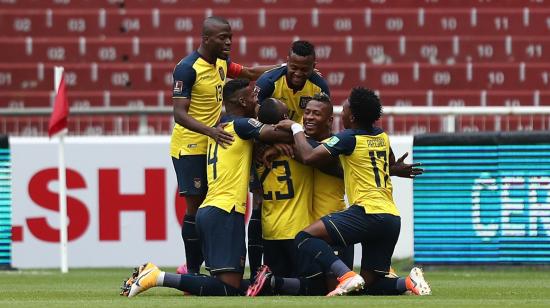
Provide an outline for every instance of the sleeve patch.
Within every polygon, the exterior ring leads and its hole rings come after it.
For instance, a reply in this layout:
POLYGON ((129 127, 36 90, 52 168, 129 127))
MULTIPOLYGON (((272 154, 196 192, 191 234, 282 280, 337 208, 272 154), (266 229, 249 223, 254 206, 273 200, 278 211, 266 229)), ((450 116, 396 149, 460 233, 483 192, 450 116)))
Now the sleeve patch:
POLYGON ((248 118, 248 123, 254 127, 257 128, 262 126, 263 124, 255 119, 251 118, 249 120, 248 118))
POLYGON ((173 90, 174 94, 180 94, 182 93, 183 85, 183 81, 177 80, 177 82, 176 80, 174 84, 174 88, 173 90))
POLYGON ((328 140, 326 144, 330 147, 334 147, 340 140, 338 137, 334 136, 332 137, 328 140))

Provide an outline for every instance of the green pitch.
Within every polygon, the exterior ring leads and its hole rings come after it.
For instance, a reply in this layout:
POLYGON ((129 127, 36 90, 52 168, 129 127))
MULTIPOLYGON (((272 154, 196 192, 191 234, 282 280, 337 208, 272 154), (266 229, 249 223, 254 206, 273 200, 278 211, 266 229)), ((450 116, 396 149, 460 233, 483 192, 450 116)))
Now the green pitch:
MULTIPOLYGON (((336 298, 314 297, 280 297, 234 298, 182 296, 180 291, 162 288, 152 289, 134 298, 130 299, 118 295, 120 285, 132 269, 74 269, 64 276, 55 270, 28 270, 17 272, 0 272, 0 307, 148 307, 259 307, 263 308, 292 306, 299 307, 420 307, 500 307, 504 306, 543 307, 550 307, 550 269, 514 268, 502 268, 474 269, 461 268, 457 269, 427 269, 424 274, 431 285, 434 295, 427 297, 406 296, 382 297, 353 296, 336 298)), ((405 271, 398 266, 398 273, 404 275, 405 271)))

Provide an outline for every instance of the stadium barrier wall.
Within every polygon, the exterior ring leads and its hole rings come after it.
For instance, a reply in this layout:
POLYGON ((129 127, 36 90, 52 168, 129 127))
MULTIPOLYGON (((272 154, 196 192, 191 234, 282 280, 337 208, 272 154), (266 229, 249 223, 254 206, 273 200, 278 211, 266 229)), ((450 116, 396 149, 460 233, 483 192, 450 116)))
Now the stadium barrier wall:
POLYGON ((414 139, 414 158, 424 164, 426 173, 414 181, 414 258, 417 263, 432 264, 550 264, 550 135, 548 131, 538 132, 447 134, 435 134, 417 135, 414 139))
MULTIPOLYGON (((177 266, 185 260, 183 244, 180 235, 180 225, 184 204, 183 198, 177 198, 177 184, 169 152, 169 136, 156 136, 152 137, 66 137, 65 152, 67 170, 68 218, 68 258, 70 267, 97 267, 134 266, 149 260, 165 266, 177 266)), ((11 138, 13 166, 13 265, 20 268, 46 268, 59 266, 59 234, 58 203, 57 144, 56 138, 11 138)), ((394 256, 400 258, 411 257, 413 253, 412 230, 412 182, 407 179, 394 179, 394 194, 402 214, 402 233, 394 256)), ((392 146, 397 157, 407 151, 412 154, 412 137, 396 137, 392 139, 392 146)), ((359 249, 357 249, 355 263, 360 264, 359 249)))
POLYGON ((11 202, 11 174, 10 151, 9 141, 8 136, 0 135, 0 270, 11 269, 12 255, 11 213, 12 209, 11 202))

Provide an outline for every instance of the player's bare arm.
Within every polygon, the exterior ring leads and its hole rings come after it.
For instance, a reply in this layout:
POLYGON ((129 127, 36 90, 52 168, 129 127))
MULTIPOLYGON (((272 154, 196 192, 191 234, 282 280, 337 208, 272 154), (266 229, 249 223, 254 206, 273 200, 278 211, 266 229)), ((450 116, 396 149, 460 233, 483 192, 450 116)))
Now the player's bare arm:
POLYGON ((274 68, 276 68, 280 66, 281 65, 269 65, 267 66, 261 66, 247 67, 243 67, 239 75, 238 74, 238 78, 243 78, 251 80, 256 80, 265 72, 274 68))
POLYGON ((207 126, 193 118, 188 113, 191 101, 187 98, 173 98, 173 104, 174 108, 173 109, 174 119, 176 123, 182 126, 195 132, 203 134, 208 136, 212 138, 219 144, 223 147, 225 147, 233 142, 233 136, 229 133, 223 130, 223 126, 211 127, 207 126))
POLYGON ((314 149, 308 142, 304 133, 301 125, 291 120, 281 120, 276 126, 276 130, 292 131, 294 138, 294 148, 295 156, 300 158, 303 163, 317 168, 321 168, 330 163, 333 159, 332 155, 326 150, 324 146, 320 146, 314 149))

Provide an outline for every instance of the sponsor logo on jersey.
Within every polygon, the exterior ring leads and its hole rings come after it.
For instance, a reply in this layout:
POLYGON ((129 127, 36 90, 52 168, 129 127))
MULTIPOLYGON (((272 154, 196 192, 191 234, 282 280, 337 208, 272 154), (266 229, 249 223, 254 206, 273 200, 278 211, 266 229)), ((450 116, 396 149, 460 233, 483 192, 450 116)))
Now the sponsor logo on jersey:
POLYGON ((222 81, 226 80, 225 79, 225 74, 223 68, 224 67, 219 67, 219 74, 222 81))

